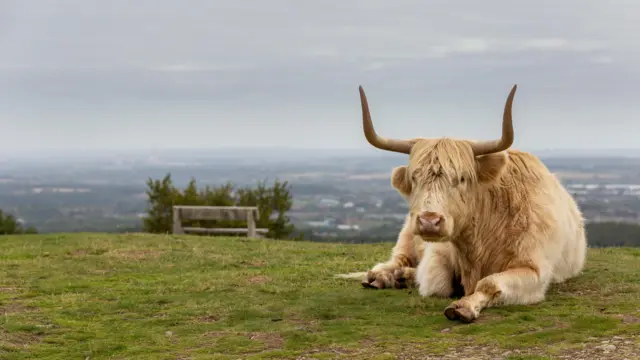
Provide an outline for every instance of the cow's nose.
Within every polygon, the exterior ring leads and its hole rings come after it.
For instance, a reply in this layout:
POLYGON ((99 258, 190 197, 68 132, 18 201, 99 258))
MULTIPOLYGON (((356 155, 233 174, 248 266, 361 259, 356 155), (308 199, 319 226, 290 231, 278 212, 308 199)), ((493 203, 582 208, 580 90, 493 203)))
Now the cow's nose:
POLYGON ((436 235, 440 233, 442 223, 444 219, 442 215, 435 212, 423 211, 417 215, 418 221, 418 226, 421 234, 428 235, 436 235))

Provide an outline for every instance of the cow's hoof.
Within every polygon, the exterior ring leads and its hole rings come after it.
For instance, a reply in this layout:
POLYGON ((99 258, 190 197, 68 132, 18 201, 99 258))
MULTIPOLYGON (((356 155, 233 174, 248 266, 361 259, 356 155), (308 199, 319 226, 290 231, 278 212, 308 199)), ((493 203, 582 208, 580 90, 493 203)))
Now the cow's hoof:
POLYGON ((361 282, 361 283, 363 287, 373 289, 381 289, 385 288, 385 284, 381 281, 379 279, 373 280, 375 281, 370 282, 366 279, 361 282))
POLYGON ((399 289, 403 289, 408 288, 407 280, 405 277, 404 270, 400 268, 394 271, 394 288, 399 289))
POLYGON ((465 323, 472 323, 477 318, 477 314, 473 310, 466 302, 455 301, 444 310, 444 314, 450 321, 458 320, 465 323))
POLYGON ((363 287, 371 289, 380 289, 389 288, 394 286, 393 272, 388 270, 386 271, 379 271, 369 270, 364 278, 361 283, 363 287))
POLYGON ((408 285, 403 281, 395 281, 394 284, 394 288, 397 289, 404 289, 408 288, 408 285))

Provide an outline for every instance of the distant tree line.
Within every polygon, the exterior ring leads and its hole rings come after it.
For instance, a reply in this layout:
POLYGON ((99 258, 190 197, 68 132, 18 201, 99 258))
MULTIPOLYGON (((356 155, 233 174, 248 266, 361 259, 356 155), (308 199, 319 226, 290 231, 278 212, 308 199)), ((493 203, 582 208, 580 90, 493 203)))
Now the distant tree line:
MULTIPOLYGON (((172 233, 173 206, 180 205, 207 206, 257 206, 259 213, 259 217, 256 221, 256 227, 269 229, 265 237, 276 239, 291 239, 302 240, 301 234, 297 233, 287 214, 293 204, 293 200, 289 184, 276 179, 271 186, 267 186, 266 180, 258 182, 255 187, 237 187, 230 182, 219 186, 206 186, 202 188, 198 188, 196 180, 192 178, 184 189, 177 188, 173 183, 170 173, 161 179, 148 178, 146 191, 148 198, 147 216, 143 221, 143 231, 153 233, 172 233)), ((246 221, 199 221, 184 220, 183 225, 191 227, 247 227, 246 221)))
MULTIPOLYGON (((277 239, 292 239, 322 242, 361 243, 395 242, 401 225, 388 224, 355 233, 340 234, 329 238, 317 236, 312 229, 296 229, 287 215, 293 203, 293 195, 289 183, 277 180, 269 185, 263 180, 252 186, 239 187, 231 183, 215 186, 198 187, 195 179, 191 179, 186 187, 182 189, 177 188, 172 181, 171 174, 167 174, 164 178, 155 180, 150 177, 147 182, 147 216, 140 225, 134 224, 127 224, 118 228, 113 228, 112 222, 102 223, 92 219, 94 226, 82 231, 118 232, 141 231, 155 233, 170 233, 172 229, 172 206, 177 205, 248 206, 258 206, 260 216, 256 221, 257 227, 268 228, 267 238, 277 239)), ((590 247, 640 247, 640 224, 620 222, 587 223, 586 230, 590 247)), ((40 232, 33 226, 25 226, 15 216, 0 209, 0 235, 23 234, 31 234, 40 232)), ((185 221, 185 226, 208 227, 218 226, 225 227, 246 227, 246 222, 194 221, 185 221)))
POLYGON ((14 215, 5 213, 0 209, 0 235, 30 234, 34 234, 37 233, 37 229, 33 226, 29 226, 25 228, 22 223, 17 220, 14 215))
POLYGON ((593 223, 588 223, 586 227, 586 232, 588 241, 590 247, 640 247, 640 225, 638 224, 621 222, 597 222, 593 223))

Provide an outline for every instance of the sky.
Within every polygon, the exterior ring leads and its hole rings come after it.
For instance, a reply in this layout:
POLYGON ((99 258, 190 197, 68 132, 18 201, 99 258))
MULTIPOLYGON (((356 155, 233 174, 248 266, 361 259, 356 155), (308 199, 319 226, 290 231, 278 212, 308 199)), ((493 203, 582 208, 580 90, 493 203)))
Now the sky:
POLYGON ((459 138, 490 139, 499 137, 504 103, 513 84, 518 85, 513 107, 515 135, 514 147, 526 150, 640 148, 640 43, 633 38, 640 32, 640 1, 634 0, 543 0, 531 2, 461 0, 453 2, 425 0, 241 0, 108 0, 0 0, 0 151, 6 155, 30 152, 182 148, 218 150, 229 147, 279 147, 377 151, 368 144, 363 135, 358 85, 365 87, 376 131, 383 136, 403 138, 452 136, 459 138))

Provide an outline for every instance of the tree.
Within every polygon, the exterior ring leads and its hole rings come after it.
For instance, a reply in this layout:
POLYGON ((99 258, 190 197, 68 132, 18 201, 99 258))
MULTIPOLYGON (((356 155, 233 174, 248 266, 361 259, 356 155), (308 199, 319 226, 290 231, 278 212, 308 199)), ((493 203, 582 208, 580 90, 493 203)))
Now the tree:
MULTIPOLYGON (((293 204, 292 196, 289 184, 276 179, 271 187, 267 186, 266 180, 260 182, 254 187, 236 188, 233 184, 228 182, 217 187, 207 186, 199 190, 196 181, 193 177, 182 191, 173 185, 170 173, 160 180, 154 180, 150 178, 147 182, 147 193, 149 206, 147 216, 144 220, 144 231, 155 233, 170 233, 172 229, 172 206, 177 205, 218 206, 257 206, 259 211, 259 217, 256 221, 256 226, 269 229, 265 237, 277 239, 290 238, 300 240, 304 236, 300 234, 294 235, 295 229, 286 215, 293 204)), ((237 227, 246 226, 246 221, 188 221, 188 226, 203 227, 237 227)))
POLYGON ((0 209, 0 235, 28 234, 33 234, 37 233, 37 228, 30 226, 26 228, 11 214, 6 214, 0 209))
POLYGON ((150 177, 147 182, 148 189, 146 193, 148 197, 148 201, 151 206, 147 211, 147 216, 143 221, 143 228, 145 232, 160 233, 164 233, 171 232, 172 224, 172 207, 175 203, 178 193, 173 184, 169 173, 161 180, 152 180, 150 177))

